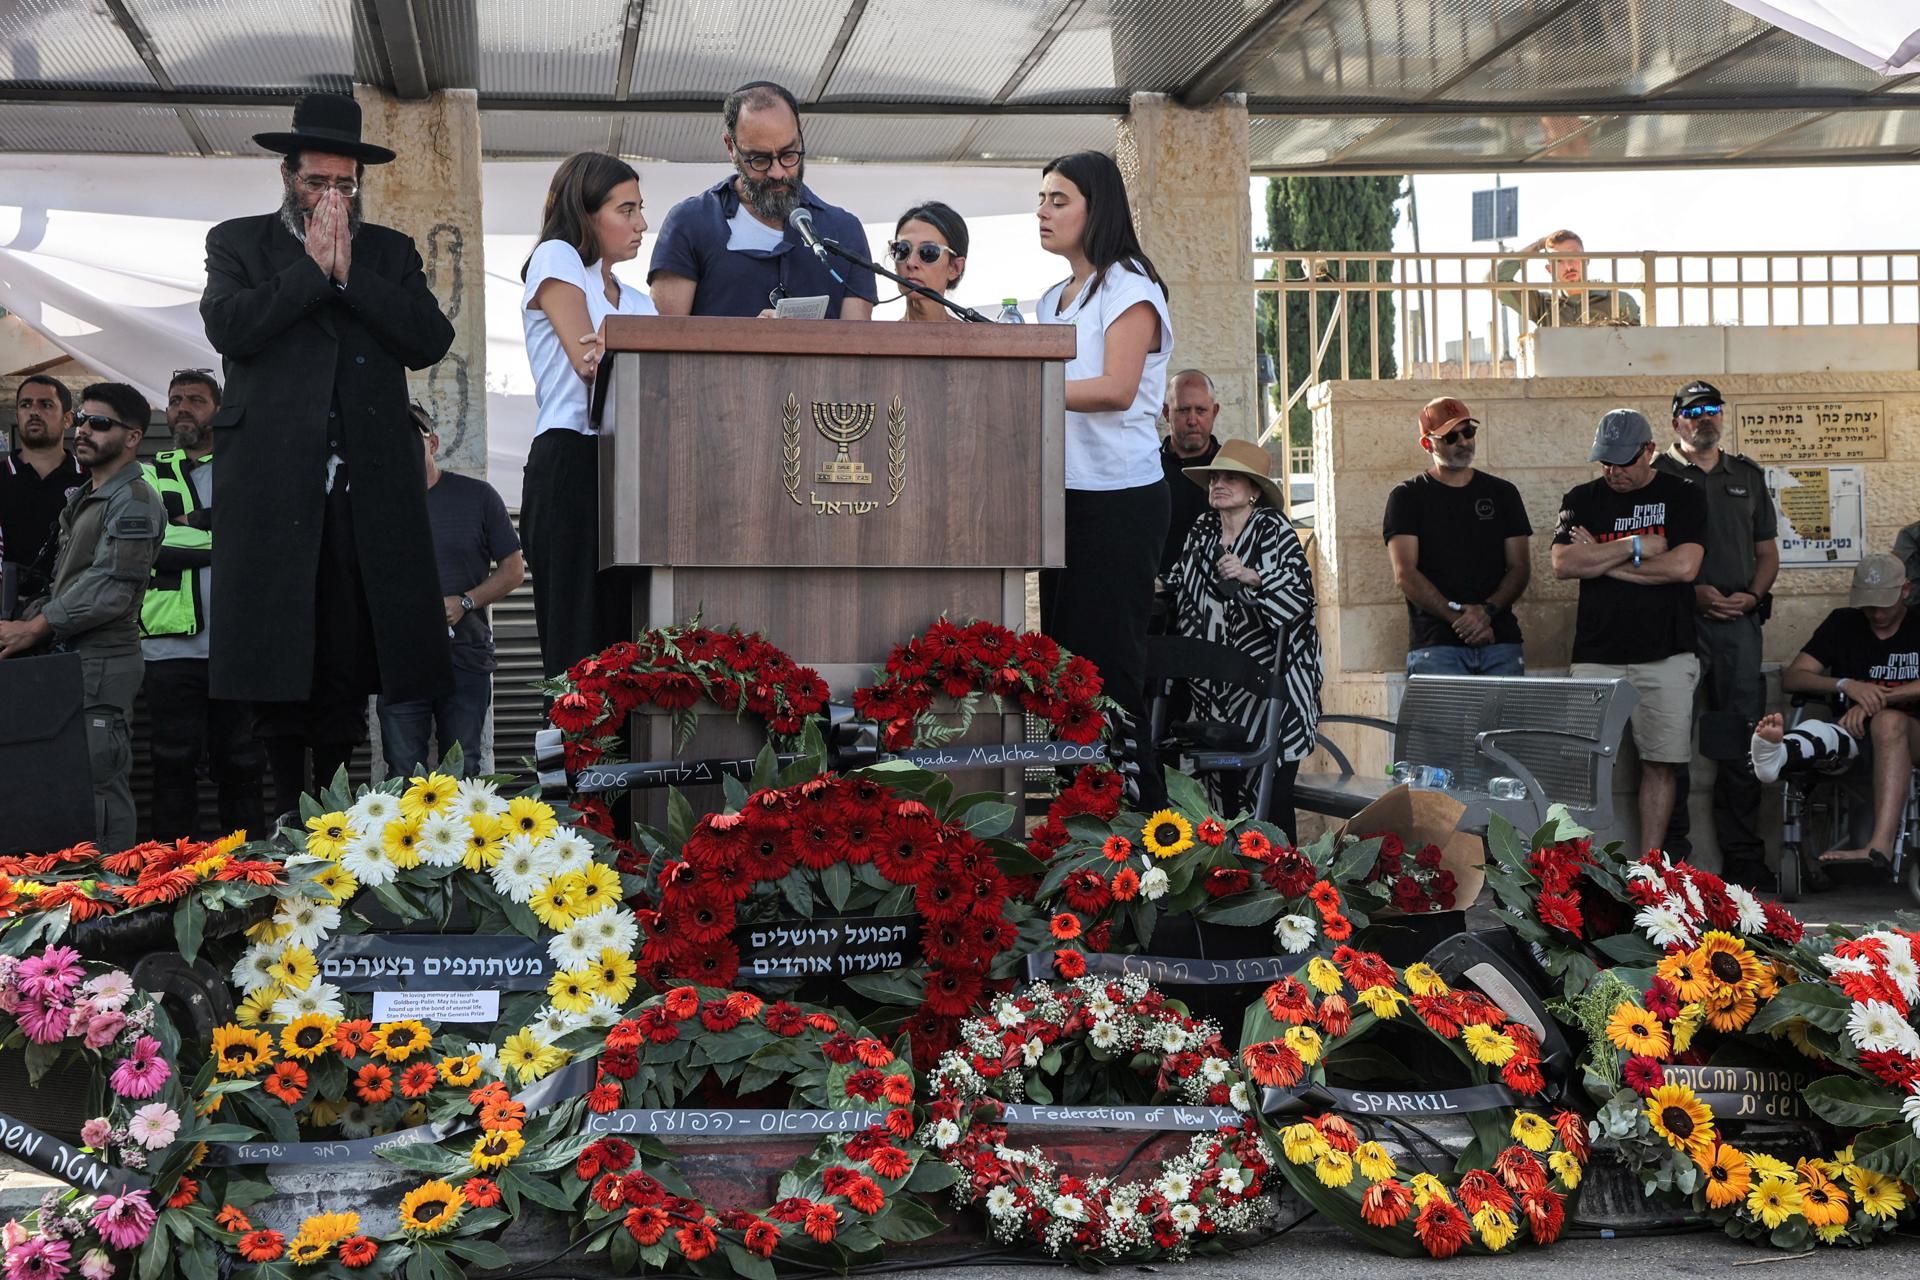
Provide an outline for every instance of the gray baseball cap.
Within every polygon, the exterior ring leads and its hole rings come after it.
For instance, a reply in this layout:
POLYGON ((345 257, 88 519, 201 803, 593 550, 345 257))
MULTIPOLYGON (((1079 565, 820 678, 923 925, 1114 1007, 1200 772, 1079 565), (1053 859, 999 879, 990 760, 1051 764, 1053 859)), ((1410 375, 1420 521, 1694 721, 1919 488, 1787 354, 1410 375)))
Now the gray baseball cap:
POLYGON ((1606 413, 1598 424, 1589 460, 1622 467, 1633 462, 1645 446, 1653 441, 1651 426, 1643 414, 1630 408, 1616 408, 1606 413))
POLYGON ((1906 567, 1898 557, 1885 553, 1874 553, 1864 557, 1854 571, 1849 598, 1849 605, 1854 608, 1887 608, 1898 603, 1907 580, 1906 567))

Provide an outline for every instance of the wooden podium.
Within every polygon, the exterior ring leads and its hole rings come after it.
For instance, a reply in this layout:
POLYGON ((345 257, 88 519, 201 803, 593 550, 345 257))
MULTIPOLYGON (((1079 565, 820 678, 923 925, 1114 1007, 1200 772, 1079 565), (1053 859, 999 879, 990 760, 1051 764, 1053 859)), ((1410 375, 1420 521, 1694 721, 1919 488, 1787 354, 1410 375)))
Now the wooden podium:
MULTIPOLYGON (((939 617, 991 619, 1018 631, 1026 624, 1026 571, 1063 564, 1064 364, 1075 352, 1072 327, 614 316, 607 319, 600 469, 601 565, 635 570, 634 630, 701 618, 707 625, 755 630, 824 677, 838 702, 871 680, 893 645, 923 631, 939 617)), ((759 725, 736 725, 730 711, 709 710, 687 755, 708 756, 755 750, 762 739, 759 725)), ((675 755, 668 716, 647 716, 634 726, 632 753, 659 760, 675 755)), ((982 715, 965 740, 1021 740, 1022 717, 982 715)), ((719 806, 718 787, 690 794, 696 809, 719 806)), ((996 774, 975 780, 1001 790, 1018 784, 996 774)))

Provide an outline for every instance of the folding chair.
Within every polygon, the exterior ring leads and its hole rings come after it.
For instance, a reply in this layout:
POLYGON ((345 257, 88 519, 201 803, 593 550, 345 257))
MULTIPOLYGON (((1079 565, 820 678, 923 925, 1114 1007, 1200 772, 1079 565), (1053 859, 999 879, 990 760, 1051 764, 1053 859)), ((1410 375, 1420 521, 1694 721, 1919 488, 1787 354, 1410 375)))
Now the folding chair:
POLYGON ((1255 775, 1253 814, 1264 820, 1273 820, 1270 810, 1278 753, 1286 665, 1285 644, 1279 646, 1271 669, 1227 645, 1191 637, 1151 636, 1148 642, 1147 686, 1152 736, 1163 755, 1175 754, 1189 758, 1193 775, 1234 772, 1255 775), (1185 721, 1169 724, 1173 692, 1179 681, 1200 680, 1238 687, 1263 700, 1262 712, 1251 733, 1236 724, 1217 721, 1185 721))

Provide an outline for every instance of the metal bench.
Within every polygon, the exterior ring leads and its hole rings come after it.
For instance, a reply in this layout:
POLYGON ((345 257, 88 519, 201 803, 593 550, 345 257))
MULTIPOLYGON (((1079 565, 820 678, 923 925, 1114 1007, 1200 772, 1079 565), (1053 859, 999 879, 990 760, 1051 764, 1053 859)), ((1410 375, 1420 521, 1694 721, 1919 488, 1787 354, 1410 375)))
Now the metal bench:
MULTIPOLYGON (((1571 817, 1592 830, 1605 831, 1612 823, 1612 774, 1622 737, 1639 695, 1625 680, 1518 677, 1411 676, 1395 723, 1368 716, 1323 715, 1320 724, 1354 724, 1380 729, 1392 739, 1390 759, 1451 769, 1455 783, 1447 792, 1468 807, 1459 824, 1463 830, 1484 831, 1490 813, 1497 812, 1528 835, 1546 822, 1549 805, 1565 804, 1571 817), (1518 779, 1527 788, 1524 800, 1496 800, 1487 795, 1488 780, 1499 775, 1518 779)), ((1348 757, 1322 733, 1317 741, 1341 770, 1336 774, 1300 773, 1295 788, 1296 808, 1344 819, 1354 816, 1393 785, 1390 779, 1357 776, 1348 757)))

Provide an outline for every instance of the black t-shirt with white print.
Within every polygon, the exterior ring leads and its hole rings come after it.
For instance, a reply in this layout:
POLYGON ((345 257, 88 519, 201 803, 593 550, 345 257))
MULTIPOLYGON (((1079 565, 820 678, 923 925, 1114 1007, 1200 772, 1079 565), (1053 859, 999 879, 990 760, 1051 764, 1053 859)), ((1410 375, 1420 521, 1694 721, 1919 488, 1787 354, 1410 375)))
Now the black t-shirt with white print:
POLYGON ((1865 612, 1857 608, 1842 608, 1830 612, 1803 647, 1803 651, 1821 663, 1831 677, 1869 681, 1888 688, 1920 679, 1920 614, 1910 609, 1899 628, 1885 640, 1874 634, 1865 612))
MULTIPOLYGON (((1644 585, 1604 576, 1581 580, 1571 661, 1621 665, 1657 662, 1673 655, 1695 652, 1694 598, 1691 582, 1644 585)), ((1614 491, 1602 478, 1574 488, 1565 495, 1554 538, 1555 544, 1572 544, 1572 528, 1583 527, 1599 542, 1650 534, 1664 536, 1670 549, 1688 543, 1705 546, 1707 504, 1697 485, 1658 470, 1646 486, 1624 493, 1614 491)))

